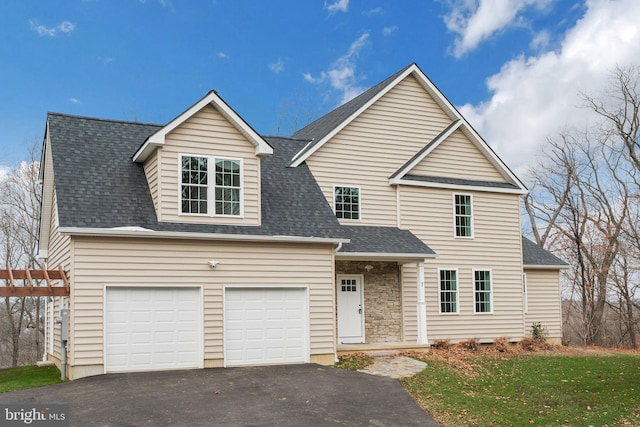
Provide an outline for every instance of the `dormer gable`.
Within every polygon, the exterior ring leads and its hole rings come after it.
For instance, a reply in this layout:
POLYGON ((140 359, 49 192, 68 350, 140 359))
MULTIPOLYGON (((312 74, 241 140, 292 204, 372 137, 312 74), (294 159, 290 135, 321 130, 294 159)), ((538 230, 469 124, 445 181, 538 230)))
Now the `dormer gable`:
POLYGON ((261 225, 261 208, 260 159, 273 153, 273 148, 212 90, 203 98, 177 117, 148 137, 134 155, 132 160, 143 164, 158 220, 162 222, 176 222, 241 225, 261 225))
POLYGON ((200 100, 149 137, 147 139, 132 157, 133 161, 142 163, 146 161, 151 154, 159 147, 163 146, 167 135, 187 120, 207 106, 209 105, 218 111, 233 126, 255 146, 255 155, 260 156, 273 154, 273 150, 271 146, 214 91, 212 90, 200 100))

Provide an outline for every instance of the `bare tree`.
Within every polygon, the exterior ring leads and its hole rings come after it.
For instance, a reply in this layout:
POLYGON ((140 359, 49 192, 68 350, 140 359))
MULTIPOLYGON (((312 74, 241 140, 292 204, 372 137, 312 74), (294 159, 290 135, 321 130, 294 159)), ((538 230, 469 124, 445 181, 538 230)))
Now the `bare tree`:
POLYGON ((532 173, 534 183, 531 193, 524 199, 524 206, 531 223, 532 232, 538 244, 561 251, 573 263, 569 276, 571 286, 568 306, 575 310, 577 317, 566 310, 565 325, 572 328, 584 344, 621 343, 623 337, 636 347, 638 275, 635 260, 640 252, 637 208, 640 187, 638 177, 640 172, 638 136, 640 127, 640 94, 637 90, 640 84, 640 68, 615 69, 610 90, 597 98, 586 96, 585 102, 603 121, 585 130, 568 130, 550 142, 542 161, 532 173), (614 313, 619 324, 614 328, 609 325, 607 316, 614 313), (613 330, 618 330, 616 339, 609 336, 613 330))
MULTIPOLYGON (((19 167, 12 170, 0 184, 0 252, 3 264, 15 268, 42 268, 35 256, 38 242, 38 232, 41 191, 39 179, 39 164, 36 160, 39 152, 34 148, 31 162, 23 162, 19 167)), ((22 362, 33 363, 41 353, 43 346, 44 325, 41 319, 41 297, 27 297, 19 298, 5 297, 3 307, 4 323, 9 337, 2 337, 2 342, 11 346, 10 366, 16 366, 22 362), (33 334, 33 353, 21 352, 21 338, 25 328, 35 329, 37 333, 33 334)))

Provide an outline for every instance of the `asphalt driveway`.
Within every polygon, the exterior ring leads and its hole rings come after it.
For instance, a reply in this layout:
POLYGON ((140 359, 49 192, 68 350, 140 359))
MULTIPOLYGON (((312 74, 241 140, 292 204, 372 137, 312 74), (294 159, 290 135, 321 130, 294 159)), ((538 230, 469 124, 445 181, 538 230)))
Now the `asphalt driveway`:
POLYGON ((438 426, 401 386, 397 380, 312 364, 297 365, 190 370, 104 375, 28 390, 0 394, 0 404, 47 404, 66 403, 70 405, 71 425, 84 426, 303 426, 329 425, 364 426, 438 426))

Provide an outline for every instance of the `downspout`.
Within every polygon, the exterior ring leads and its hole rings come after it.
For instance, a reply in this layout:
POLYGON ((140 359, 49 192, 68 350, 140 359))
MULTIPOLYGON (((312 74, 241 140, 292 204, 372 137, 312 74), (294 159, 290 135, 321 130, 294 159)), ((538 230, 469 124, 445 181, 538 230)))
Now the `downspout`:
POLYGON ((337 351, 337 333, 335 313, 336 313, 336 287, 335 282, 336 278, 335 273, 335 254, 341 250, 343 243, 339 242, 334 250, 333 257, 333 273, 334 286, 332 286, 332 292, 334 304, 333 313, 334 311, 334 362, 337 363, 339 362, 337 351))

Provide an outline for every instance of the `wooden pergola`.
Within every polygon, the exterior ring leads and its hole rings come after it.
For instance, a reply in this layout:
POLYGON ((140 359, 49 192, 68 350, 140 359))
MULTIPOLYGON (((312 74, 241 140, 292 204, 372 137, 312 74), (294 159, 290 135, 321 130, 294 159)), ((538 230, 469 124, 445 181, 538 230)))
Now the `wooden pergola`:
POLYGON ((12 269, 8 267, 5 269, 0 269, 0 280, 5 279, 5 286, 0 281, 0 296, 17 297, 24 297, 33 296, 37 297, 54 296, 70 296, 70 287, 68 279, 61 265, 56 270, 48 270, 44 264, 42 269, 12 269), (46 286, 35 286, 34 280, 45 282, 46 286), (62 286, 53 286, 52 282, 57 280, 62 281, 62 286), (22 282, 23 286, 16 286, 16 282, 22 282))

